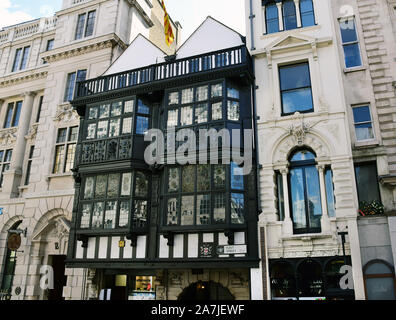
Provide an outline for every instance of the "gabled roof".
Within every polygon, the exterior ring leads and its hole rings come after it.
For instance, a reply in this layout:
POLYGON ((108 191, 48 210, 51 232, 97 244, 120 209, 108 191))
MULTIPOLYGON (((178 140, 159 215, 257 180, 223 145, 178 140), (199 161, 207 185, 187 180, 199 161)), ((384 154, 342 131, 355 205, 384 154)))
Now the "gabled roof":
MULTIPOLYGON (((240 46, 245 44, 245 38, 240 34, 212 17, 208 16, 203 22, 182 45, 177 51, 177 59, 179 59, 234 47, 240 46)), ((139 34, 120 57, 107 69, 103 75, 108 75, 145 67, 150 65, 164 62, 167 54, 141 34, 139 34)))
POLYGON ((112 64, 104 73, 103 75, 113 74, 129 70, 136 69, 150 65, 158 63, 164 62, 164 58, 167 54, 159 48, 149 40, 140 33, 131 43, 128 47, 112 64))
POLYGON ((203 22, 179 48, 177 51, 177 58, 179 59, 191 56, 199 55, 205 53, 216 51, 241 45, 245 43, 244 37, 240 34, 212 17, 208 16, 203 22))

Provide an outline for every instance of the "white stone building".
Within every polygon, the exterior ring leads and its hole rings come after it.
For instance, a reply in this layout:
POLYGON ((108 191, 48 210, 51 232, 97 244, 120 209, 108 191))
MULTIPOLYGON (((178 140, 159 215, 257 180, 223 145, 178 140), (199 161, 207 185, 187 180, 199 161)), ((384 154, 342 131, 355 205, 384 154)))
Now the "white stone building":
POLYGON ((396 219, 395 215, 396 205, 395 155, 396 151, 395 111, 396 103, 395 89, 396 71, 396 0, 359 1, 333 1, 333 14, 340 59, 340 64, 352 145, 352 152, 355 169, 359 206, 365 216, 361 216, 358 220, 363 272, 367 299, 396 299, 395 271, 396 253, 396 219), (383 205, 384 215, 368 217, 367 213, 372 210, 373 201, 383 205))
POLYGON ((139 33, 170 53, 174 51, 180 35, 181 25, 171 22, 177 39, 169 50, 165 44, 163 29, 163 10, 159 0, 64 0, 60 11, 50 18, 43 18, 0 29, 0 182, 0 279, 2 298, 21 299, 59 299, 63 296, 67 299, 85 299, 83 286, 89 279, 83 269, 65 269, 64 261, 66 253, 73 204, 74 184, 71 171, 73 164, 79 121, 69 102, 73 98, 75 82, 101 75, 139 33), (55 289, 46 291, 39 288, 40 269, 42 265, 52 266, 55 274, 55 289), (8 251, 7 244, 9 235, 16 232, 21 234, 22 244, 17 251, 8 251))
POLYGON ((246 1, 247 33, 248 47, 254 60, 254 68, 256 79, 256 103, 259 147, 261 213, 259 224, 259 233, 261 245, 261 268, 252 274, 253 282, 264 284, 253 289, 253 299, 316 299, 320 298, 365 299, 358 229, 358 200, 355 180, 353 155, 351 146, 353 142, 348 103, 345 98, 343 68, 341 62, 344 58, 338 44, 339 32, 332 7, 334 0, 291 0, 279 1, 246 1), (352 265, 354 291, 340 289, 338 273, 343 265, 352 265))

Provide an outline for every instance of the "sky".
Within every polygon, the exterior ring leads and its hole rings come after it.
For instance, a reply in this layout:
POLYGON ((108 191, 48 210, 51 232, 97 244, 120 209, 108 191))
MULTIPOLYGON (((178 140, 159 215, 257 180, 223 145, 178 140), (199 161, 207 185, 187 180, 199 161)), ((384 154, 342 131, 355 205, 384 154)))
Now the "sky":
MULTIPOLYGON (((205 18, 209 15, 239 32, 245 36, 245 27, 244 0, 164 0, 167 10, 173 21, 179 21, 183 27, 182 34, 182 39, 186 40, 191 33, 200 25, 205 18)), ((62 0, 0 0, 0 28, 41 17, 52 15, 61 8, 62 0)))

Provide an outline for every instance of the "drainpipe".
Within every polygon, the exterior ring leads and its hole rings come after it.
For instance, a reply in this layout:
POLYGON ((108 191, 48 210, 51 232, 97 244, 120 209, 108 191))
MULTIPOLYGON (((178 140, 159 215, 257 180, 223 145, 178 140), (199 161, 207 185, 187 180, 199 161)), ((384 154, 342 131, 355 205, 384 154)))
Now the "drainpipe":
MULTIPOLYGON (((253 115, 254 119, 253 123, 254 129, 254 138, 256 145, 255 151, 256 161, 256 176, 257 194, 258 192, 257 201, 257 205, 258 213, 261 213, 262 211, 260 196, 260 169, 259 158, 258 127, 257 123, 258 117, 257 118, 256 90, 259 88, 256 86, 255 75, 255 60, 252 56, 252 69, 254 77, 253 80, 252 93, 253 115)), ((255 50, 254 43, 254 26, 253 19, 256 17, 253 13, 253 0, 249 0, 250 10, 249 16, 250 22, 251 51, 255 50)))

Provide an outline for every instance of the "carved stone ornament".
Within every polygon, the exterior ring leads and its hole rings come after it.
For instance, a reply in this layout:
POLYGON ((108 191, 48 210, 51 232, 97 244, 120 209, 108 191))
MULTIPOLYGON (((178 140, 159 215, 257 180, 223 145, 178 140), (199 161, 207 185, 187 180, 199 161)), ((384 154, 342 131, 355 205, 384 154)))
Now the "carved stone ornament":
POLYGON ((181 273, 172 272, 171 274, 170 272, 169 278, 172 285, 182 285, 183 280, 182 275, 181 273))
POLYGON ((300 145, 304 144, 305 138, 306 138, 306 134, 310 132, 313 126, 310 122, 305 122, 303 116, 298 112, 297 111, 293 117, 293 123, 289 126, 288 130, 290 135, 292 135, 296 141, 297 144, 300 145))
POLYGON ((17 128, 7 128, 9 129, 4 129, 0 130, 0 145, 1 147, 6 146, 13 144, 16 140, 16 136, 17 128))
POLYGON ((31 140, 35 139, 35 138, 37 134, 38 126, 40 124, 36 123, 32 125, 28 133, 25 137, 26 140, 31 140))
POLYGON ((61 104, 63 105, 59 105, 55 116, 54 119, 54 121, 60 121, 65 122, 77 120, 78 118, 77 112, 74 110, 71 104, 61 104))

